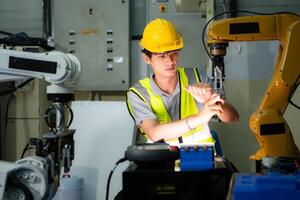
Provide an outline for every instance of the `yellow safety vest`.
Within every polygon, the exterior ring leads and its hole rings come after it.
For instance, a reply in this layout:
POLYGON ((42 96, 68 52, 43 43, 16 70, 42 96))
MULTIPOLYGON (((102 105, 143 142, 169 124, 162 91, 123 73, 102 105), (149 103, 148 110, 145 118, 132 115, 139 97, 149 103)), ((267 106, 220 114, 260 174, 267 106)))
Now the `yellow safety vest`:
MULTIPOLYGON (((131 87, 128 91, 132 91, 140 97, 151 109, 158 119, 159 123, 167 123, 172 121, 165 107, 162 99, 160 95, 155 95, 152 90, 150 83, 150 78, 148 77, 139 81, 141 85, 145 88, 150 98, 150 105, 142 94, 135 88, 131 87)), ((177 69, 179 73, 180 93, 180 99, 179 106, 180 104, 179 112, 179 116, 181 120, 191 115, 198 113, 198 109, 195 100, 190 93, 189 93, 183 88, 189 85, 188 77, 183 67, 177 69)), ((201 134, 201 131, 203 131, 203 126, 199 126, 192 130, 187 132, 182 136, 183 140, 189 136, 196 133, 201 134)), ((210 135, 210 137, 200 141, 194 141, 198 143, 205 142, 214 142, 214 140, 210 135)), ((193 70, 197 82, 199 83, 200 81, 196 67, 193 70)), ((132 108, 128 100, 127 101, 127 105, 130 112, 133 117, 132 108)), ((171 143, 175 142, 177 139, 165 141, 171 143)))

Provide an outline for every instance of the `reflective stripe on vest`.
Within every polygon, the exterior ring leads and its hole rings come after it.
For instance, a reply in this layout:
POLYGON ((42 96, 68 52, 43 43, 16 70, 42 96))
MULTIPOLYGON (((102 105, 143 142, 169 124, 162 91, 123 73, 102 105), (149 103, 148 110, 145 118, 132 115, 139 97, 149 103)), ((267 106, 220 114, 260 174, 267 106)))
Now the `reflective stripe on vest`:
MULTIPOLYGON (((132 91, 138 95, 149 107, 157 117, 159 123, 166 123, 171 122, 171 118, 168 113, 163 101, 160 95, 155 95, 152 90, 150 83, 150 78, 148 77, 138 82, 146 89, 146 90, 150 98, 150 102, 149 103, 137 89, 133 87, 130 88, 129 91, 132 91)), ((195 101, 191 94, 190 94, 183 88, 189 85, 189 80, 184 68, 178 68, 179 76, 180 91, 179 106, 180 104, 179 113, 179 119, 183 119, 191 115, 198 113, 198 109, 195 101)), ((203 126, 199 126, 195 129, 187 132, 182 136, 184 142, 185 138, 191 137, 194 133, 200 134, 204 130, 203 126)), ((209 137, 198 141, 193 142, 214 142, 213 137, 209 137)), ((196 82, 200 82, 200 80, 197 71, 195 67, 193 70, 196 82)), ((171 143, 178 143, 178 139, 174 139, 170 140, 165 141, 171 143)), ((128 101, 128 107, 132 115, 132 109, 128 101)))

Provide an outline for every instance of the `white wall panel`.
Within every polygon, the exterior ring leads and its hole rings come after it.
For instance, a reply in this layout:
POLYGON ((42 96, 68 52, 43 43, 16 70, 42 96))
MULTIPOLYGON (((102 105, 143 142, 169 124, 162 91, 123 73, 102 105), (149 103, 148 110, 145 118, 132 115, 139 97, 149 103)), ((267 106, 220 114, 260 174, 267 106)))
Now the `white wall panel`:
MULTIPOLYGON (((75 174, 84 178, 84 189, 83 200, 104 200, 105 198, 106 184, 109 173, 120 158, 124 157, 124 153, 127 148, 132 142, 134 126, 133 121, 128 112, 125 102, 102 102, 80 101, 72 102, 72 108, 74 112, 74 121, 71 128, 76 129, 75 136, 75 159, 71 171, 75 174)), ((122 163, 117 168, 112 178, 110 186, 110 200, 122 189, 122 173, 128 165, 128 163, 122 163)))

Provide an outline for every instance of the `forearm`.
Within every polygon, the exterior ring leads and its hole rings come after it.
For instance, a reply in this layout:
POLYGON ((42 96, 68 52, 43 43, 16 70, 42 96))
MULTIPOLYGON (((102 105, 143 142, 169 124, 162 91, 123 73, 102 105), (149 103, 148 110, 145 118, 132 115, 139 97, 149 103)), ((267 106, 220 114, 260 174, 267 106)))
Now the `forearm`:
POLYGON ((185 133, 198 126, 203 120, 201 120, 201 114, 196 114, 198 115, 192 115, 187 118, 167 123, 161 124, 154 120, 144 120, 140 125, 140 127, 150 140, 154 142, 162 139, 167 140, 173 139, 177 138, 181 136, 185 133))
POLYGON ((152 120, 144 120, 140 126, 143 131, 147 136, 150 140, 154 142, 162 139, 167 140, 173 139, 182 136, 185 132, 189 131, 189 129, 185 123, 185 120, 180 120, 162 124, 160 124, 156 121, 152 120))

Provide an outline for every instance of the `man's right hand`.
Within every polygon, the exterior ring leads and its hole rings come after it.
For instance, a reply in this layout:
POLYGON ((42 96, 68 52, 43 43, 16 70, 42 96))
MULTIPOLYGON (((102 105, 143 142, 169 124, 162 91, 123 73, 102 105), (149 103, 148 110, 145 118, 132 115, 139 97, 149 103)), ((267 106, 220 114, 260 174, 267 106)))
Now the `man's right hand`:
POLYGON ((214 94, 213 89, 211 86, 211 85, 204 83, 195 83, 197 84, 190 85, 186 87, 185 86, 185 90, 191 94, 199 103, 204 103, 213 97, 212 95, 214 94))
POLYGON ((200 123, 205 123, 209 121, 214 115, 221 115, 223 111, 222 106, 224 103, 224 99, 222 99, 218 93, 214 93, 210 96, 212 97, 205 102, 204 101, 204 105, 200 112, 195 116, 200 119, 198 120, 202 122, 200 123))

